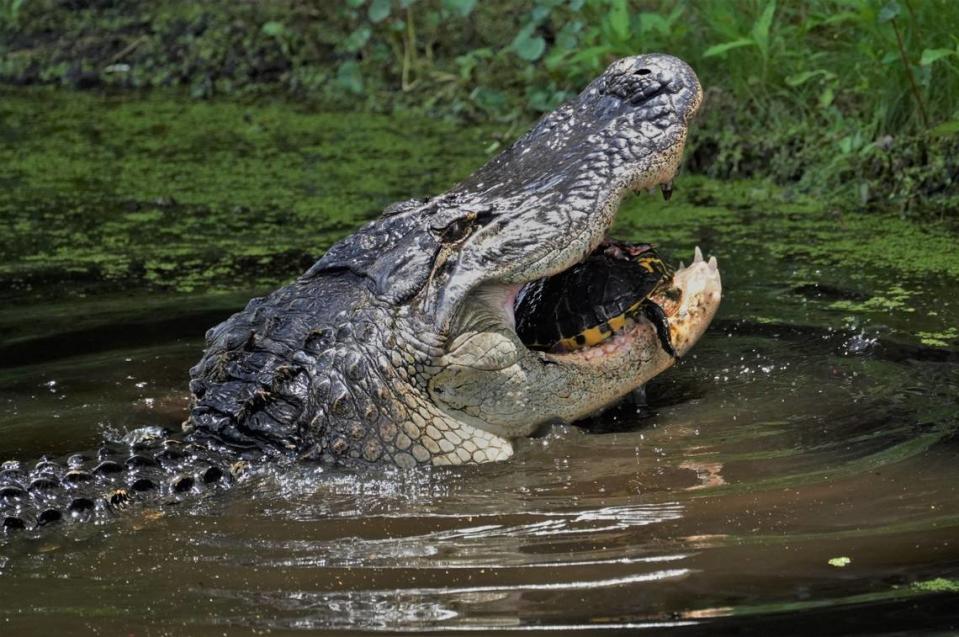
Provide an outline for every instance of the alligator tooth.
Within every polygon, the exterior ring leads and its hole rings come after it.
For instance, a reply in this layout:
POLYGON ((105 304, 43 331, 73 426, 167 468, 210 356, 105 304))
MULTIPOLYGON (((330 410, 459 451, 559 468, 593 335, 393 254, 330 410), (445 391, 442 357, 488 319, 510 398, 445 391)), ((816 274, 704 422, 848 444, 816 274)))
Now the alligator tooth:
POLYGON ((708 261, 708 264, 711 270, 716 270, 718 267, 718 262, 715 256, 711 256, 708 261))
POLYGON ((694 252, 694 263, 700 262, 703 261, 703 256, 701 251, 699 247, 697 246, 696 245, 694 252))
POLYGON ((672 195, 673 191, 673 185, 671 181, 663 183, 660 187, 664 201, 669 201, 672 195))
POLYGON ((682 261, 679 262, 679 268, 677 269, 682 270, 686 268, 685 263, 682 261))

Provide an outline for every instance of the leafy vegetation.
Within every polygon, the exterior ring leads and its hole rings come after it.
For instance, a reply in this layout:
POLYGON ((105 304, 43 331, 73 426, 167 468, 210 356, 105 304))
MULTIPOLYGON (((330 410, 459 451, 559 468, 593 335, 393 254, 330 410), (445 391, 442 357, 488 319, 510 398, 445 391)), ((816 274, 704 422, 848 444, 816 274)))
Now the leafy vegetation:
POLYGON ((498 122, 516 129, 565 100, 615 58, 644 51, 669 51, 690 61, 708 90, 704 115, 696 131, 689 165, 693 170, 720 177, 766 176, 816 192, 842 196, 846 203, 911 210, 923 198, 943 215, 955 208, 959 150, 959 5, 951 0, 849 0, 698 2, 679 0, 538 0, 516 3, 494 0, 281 0, 247 3, 218 0, 190 4, 168 0, 146 3, 129 0, 0 0, 0 76, 9 82, 128 87, 184 86, 197 98, 282 91, 332 107, 384 112, 410 109, 458 120, 498 122))
POLYGON ((934 579, 923 581, 913 583, 911 587, 915 590, 924 592, 943 593, 955 593, 959 592, 959 581, 943 578, 934 579))

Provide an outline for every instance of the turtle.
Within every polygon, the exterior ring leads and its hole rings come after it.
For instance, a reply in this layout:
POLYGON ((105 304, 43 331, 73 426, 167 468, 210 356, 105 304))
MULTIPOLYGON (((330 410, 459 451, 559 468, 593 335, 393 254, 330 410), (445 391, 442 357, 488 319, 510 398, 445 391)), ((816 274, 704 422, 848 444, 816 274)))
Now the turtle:
POLYGON ((516 332, 527 347, 555 353, 572 351, 600 344, 624 328, 629 320, 644 316, 653 324, 663 349, 674 358, 679 358, 671 343, 668 320, 662 307, 651 299, 651 295, 669 289, 674 271, 657 253, 653 244, 639 243, 635 244, 607 239, 581 263, 556 275, 531 282, 520 290, 515 303, 516 332), (579 294, 570 294, 569 290, 578 290, 579 294))

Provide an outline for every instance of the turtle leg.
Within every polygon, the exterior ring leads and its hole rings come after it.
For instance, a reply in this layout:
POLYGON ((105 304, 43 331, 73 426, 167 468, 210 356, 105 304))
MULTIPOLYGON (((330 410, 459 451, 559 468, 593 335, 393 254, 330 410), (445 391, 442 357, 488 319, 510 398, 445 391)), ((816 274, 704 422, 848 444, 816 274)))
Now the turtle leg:
POLYGON ((657 304, 652 301, 648 300, 643 304, 642 310, 645 317, 650 320, 656 329, 657 335, 664 350, 674 358, 678 360, 679 356, 675 350, 671 342, 668 320, 662 308, 657 304))

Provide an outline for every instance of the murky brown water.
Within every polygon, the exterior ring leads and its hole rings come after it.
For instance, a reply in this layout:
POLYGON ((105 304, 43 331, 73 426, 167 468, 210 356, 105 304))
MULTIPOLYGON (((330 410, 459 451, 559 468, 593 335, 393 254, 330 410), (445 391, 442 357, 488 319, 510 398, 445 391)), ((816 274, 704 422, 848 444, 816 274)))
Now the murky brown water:
MULTIPOLYGON (((910 336, 910 324, 931 319, 873 310, 835 310, 836 296, 904 281, 894 272, 872 273, 865 284, 854 270, 831 266, 820 289, 793 285, 794 260, 757 249, 770 229, 762 223, 715 225, 704 219, 667 244, 688 254, 690 237, 719 254, 727 295, 714 327, 690 357, 648 386, 648 406, 625 405, 582 428, 560 426, 522 443, 512 461, 477 467, 355 476, 304 467, 296 472, 258 475, 232 491, 179 509, 145 510, 109 522, 0 538, 0 635, 30 635, 83 632, 140 635, 400 631, 640 631, 692 634, 861 634, 959 631, 959 474, 956 399, 959 394, 959 356, 947 347, 926 347, 910 336)), ((198 358, 203 330, 241 305, 254 290, 219 296, 148 293, 135 282, 127 293, 109 290, 82 298, 8 290, 0 316, 0 441, 0 457, 33 458, 90 448, 106 433, 155 423, 174 427, 181 418, 186 369, 198 358)), ((921 315, 957 316, 948 304, 951 281, 911 281, 911 304, 921 315)))

